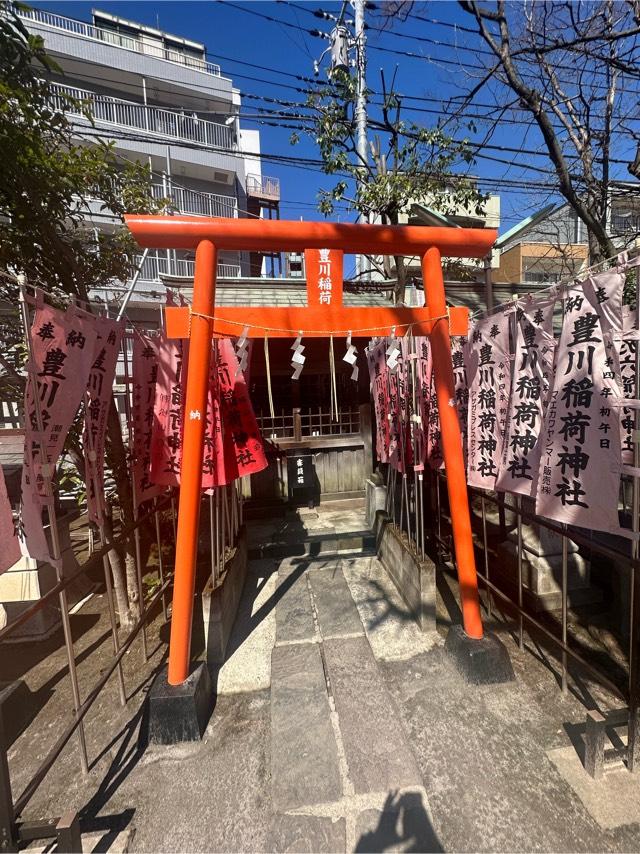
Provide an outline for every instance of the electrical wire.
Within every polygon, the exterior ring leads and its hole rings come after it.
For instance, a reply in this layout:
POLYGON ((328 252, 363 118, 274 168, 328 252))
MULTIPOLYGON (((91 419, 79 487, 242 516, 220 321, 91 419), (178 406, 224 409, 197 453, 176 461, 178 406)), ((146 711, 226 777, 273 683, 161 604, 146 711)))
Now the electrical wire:
MULTIPOLYGON (((435 65, 445 65, 468 69, 475 71, 488 71, 487 67, 479 64, 465 63, 458 60, 452 60, 442 57, 434 57, 409 51, 377 45, 369 43, 369 49, 385 53, 428 62, 435 65)), ((317 37, 328 39, 330 35, 319 30, 305 28, 297 24, 259 12, 252 8, 246 8, 235 3, 225 0, 226 6, 260 18, 269 22, 290 28, 317 37)), ((592 88, 608 91, 608 85, 592 83, 592 88)), ((524 76, 538 77, 535 72, 524 72, 524 76)), ((565 85, 570 85, 570 81, 561 81, 565 85)), ((576 72, 573 68, 567 67, 569 71, 576 72)))
MULTIPOLYGON (((283 165, 322 173, 328 175, 324 167, 324 161, 292 156, 279 155, 263 152, 230 151, 223 148, 179 141, 176 147, 207 152, 215 151, 233 158, 258 158, 283 165)), ((496 188, 500 191, 502 187, 518 187, 522 189, 543 190, 551 194, 557 195, 557 184, 521 179, 510 179, 500 176, 491 176, 481 177, 473 176, 474 180, 483 185, 495 184, 496 188)), ((77 136, 89 138, 99 138, 113 140, 121 139, 149 144, 149 137, 142 134, 133 134, 123 133, 121 129, 117 134, 107 130, 78 128, 73 130, 77 136)), ((461 182, 467 185, 471 176, 456 173, 435 173, 433 177, 451 183, 461 182)), ((487 156, 486 159, 516 167, 517 163, 487 156)), ((349 173, 338 171, 329 174, 349 178, 353 177, 349 173)), ((550 171, 550 175, 556 174, 550 171)))
MULTIPOLYGON (((207 53, 204 55, 233 63, 237 63, 284 76, 321 87, 331 88, 331 83, 302 75, 263 66, 232 57, 216 56, 207 53)), ((280 82, 234 72, 234 77, 264 84, 288 89, 303 94, 318 94, 318 90, 294 86, 280 82)), ((404 101, 408 100, 441 105, 441 108, 433 113, 439 115, 457 115, 448 113, 442 107, 446 102, 442 99, 424 96, 395 93, 399 100, 404 101)), ((86 79, 93 79, 99 82, 112 82, 122 86, 122 80, 110 79, 103 75, 97 76, 83 72, 82 77, 86 79)), ((465 113, 465 117, 478 120, 491 120, 491 116, 465 113)), ((477 108, 495 111, 498 107, 494 104, 474 103, 477 108)), ((520 123, 530 125, 532 119, 506 119, 501 120, 515 124, 520 123)), ((166 94, 177 95, 174 90, 163 89, 155 85, 152 90, 166 94)), ((182 92, 182 96, 194 100, 202 100, 203 95, 191 95, 182 92)), ((68 36, 85 40, 82 35, 69 32, 68 36)), ((241 97, 261 97, 245 92, 240 92, 241 97)), ((419 111, 417 108, 409 107, 404 104, 406 110, 419 111)), ((380 95, 380 93, 370 89, 372 95, 380 95)), ((632 133, 628 133, 631 138, 635 138, 632 133)), ((428 112, 426 109, 419 112, 428 112)), ((302 102, 301 107, 306 105, 302 102)), ((198 112, 208 112, 200 110, 198 112)))
MULTIPOLYGON (((279 162, 284 165, 293 166, 298 166, 300 158, 284 157, 281 156, 276 159, 276 157, 266 154, 257 155, 258 154, 252 156, 259 156, 266 160, 272 160, 272 162, 279 162)), ((491 159, 495 162, 498 162, 508 166, 524 166, 527 164, 517 163, 513 161, 508 161, 498 158, 489 158, 489 156, 483 156, 479 151, 477 156, 481 159, 491 159)), ((529 154, 532 156, 540 156, 542 152, 523 149, 509 149, 514 153, 523 154, 529 154)), ((304 160, 305 164, 305 168, 313 168, 314 165, 320 167, 320 171, 325 171, 322 169, 323 161, 313 161, 309 158, 304 160)), ((294 77, 298 79, 305 79, 309 80, 309 78, 302 78, 302 75, 295 75, 288 72, 283 72, 275 69, 275 73, 294 77)), ((282 122, 277 123, 273 122, 270 126, 280 127, 284 126, 282 122)), ((493 146, 493 150, 508 150, 501 146, 493 146)), ((628 161, 620 160, 614 160, 614 162, 626 165, 628 161)), ((302 92, 311 90, 304 90, 299 87, 290 87, 302 92)), ((418 96, 401 96, 413 99, 418 100, 418 96)), ((220 149, 226 155, 233 154, 235 153, 220 149)), ((253 155, 242 152, 239 156, 251 156, 253 155)), ((308 120, 308 117, 304 118, 301 116, 296 118, 299 120, 308 120)), ((251 65, 255 67, 262 68, 262 66, 257 66, 254 64, 246 63, 247 65, 251 65)), ((274 84, 280 86, 284 84, 273 81, 274 84)), ((277 117, 284 119, 289 117, 284 115, 277 117)), ((260 81, 258 82, 265 82, 258 78, 252 78, 260 81)), ((556 174, 552 171, 548 171, 548 174, 556 174)), ((259 98, 265 96, 248 96, 259 98)), ((545 185, 544 189, 552 189, 545 185)), ((529 187, 534 185, 529 181, 529 187)), ((438 99, 431 99, 436 103, 438 99)), ((483 147, 490 148, 488 144, 483 147)), ((427 101, 427 98, 419 99, 427 101)), ((256 121, 263 121, 261 118, 256 121)), ((493 180, 489 177, 488 181, 493 180)), ((495 178, 494 180, 499 180, 501 179, 495 178)), ((304 130, 301 126, 299 129, 304 130)), ((235 7, 241 9, 243 7, 235 7)), ((235 4, 231 4, 230 5, 235 6, 235 4)), ((207 150, 204 147, 203 150, 207 150)))

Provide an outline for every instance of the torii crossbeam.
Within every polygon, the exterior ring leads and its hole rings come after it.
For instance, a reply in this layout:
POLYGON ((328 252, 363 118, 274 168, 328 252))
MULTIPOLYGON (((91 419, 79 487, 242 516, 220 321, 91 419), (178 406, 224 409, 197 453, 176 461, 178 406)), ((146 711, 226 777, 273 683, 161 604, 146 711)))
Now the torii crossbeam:
MULTIPOLYGON (((142 247, 196 250, 192 308, 167 308, 167 335, 190 339, 185 409, 186 413, 205 413, 212 337, 236 336, 245 325, 250 327, 250 337, 289 337, 301 330, 307 338, 352 334, 389 336, 394 326, 400 334, 410 327, 413 333, 431 337, 435 382, 465 633, 472 638, 483 637, 461 435, 455 400, 450 335, 466 335, 468 320, 466 308, 447 309, 440 256, 484 258, 497 238, 496 230, 411 226, 391 226, 194 217, 129 215, 124 220, 142 247), (303 251, 307 249, 336 249, 351 254, 421 256, 426 302, 425 308, 389 307, 345 307, 340 296, 329 305, 321 304, 318 293, 309 288, 307 307, 214 307, 218 250, 271 251, 303 251)), ((189 677, 191 635, 201 489, 205 418, 188 417, 184 426, 168 676, 169 685, 179 685, 189 677)))

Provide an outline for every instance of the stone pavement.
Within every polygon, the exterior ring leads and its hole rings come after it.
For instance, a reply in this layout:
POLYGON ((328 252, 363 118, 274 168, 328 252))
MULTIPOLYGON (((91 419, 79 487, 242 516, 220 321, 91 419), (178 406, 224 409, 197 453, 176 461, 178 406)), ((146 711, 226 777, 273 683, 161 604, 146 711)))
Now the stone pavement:
MULTIPOLYGON (((443 638, 450 623, 457 620, 454 581, 442 573, 438 616, 440 633, 429 636, 420 633, 376 558, 345 554, 312 556, 300 555, 252 560, 227 660, 215 676, 219 696, 203 742, 170 747, 145 745, 143 714, 138 714, 104 750, 109 766, 85 786, 69 780, 64 796, 85 805, 83 821, 94 828, 119 815, 130 829, 130 851, 635 851, 640 848, 640 785, 623 770, 611 774, 595 788, 582 769, 573 743, 579 743, 586 705, 607 709, 612 700, 586 677, 573 673, 570 693, 564 698, 557 686, 557 662, 531 638, 521 653, 513 640, 511 623, 499 617, 493 625, 507 645, 517 677, 513 684, 482 687, 465 686, 444 653, 443 638)), ((302 538, 321 526, 330 538, 346 517, 338 512, 330 523, 320 514, 286 523, 302 538)), ((54 777, 46 796, 52 801, 54 784, 61 795, 64 779, 54 777)), ((264 525, 254 536, 274 540, 264 525)))

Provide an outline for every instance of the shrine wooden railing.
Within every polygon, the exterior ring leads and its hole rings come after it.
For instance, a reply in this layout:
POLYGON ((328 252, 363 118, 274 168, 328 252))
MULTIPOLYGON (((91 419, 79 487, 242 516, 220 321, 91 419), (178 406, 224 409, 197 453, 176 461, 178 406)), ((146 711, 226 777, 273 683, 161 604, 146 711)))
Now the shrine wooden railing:
POLYGON ((353 435, 360 433, 360 411, 358 407, 338 408, 337 419, 328 409, 319 407, 295 408, 290 411, 282 410, 272 416, 261 410, 257 415, 258 424, 265 438, 272 440, 285 439, 297 441, 324 436, 353 435))

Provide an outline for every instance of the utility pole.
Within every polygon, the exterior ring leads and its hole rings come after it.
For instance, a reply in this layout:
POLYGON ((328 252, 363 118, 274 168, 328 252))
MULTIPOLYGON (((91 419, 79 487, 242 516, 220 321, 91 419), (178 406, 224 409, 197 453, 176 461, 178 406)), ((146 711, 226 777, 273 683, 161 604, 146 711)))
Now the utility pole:
MULTIPOLYGON (((361 163, 362 173, 364 177, 368 158, 367 145, 367 117, 366 94, 366 57, 365 46, 366 40, 364 20, 365 0, 353 0, 355 25, 356 72, 357 78, 357 95, 355 113, 357 132, 357 150, 361 163)), ((358 254, 357 259, 357 274, 359 281, 368 270, 366 256, 358 254)), ((359 223, 367 223, 367 216, 361 212, 358 219, 359 223)))
MULTIPOLYGON (((341 11, 338 17, 322 10, 314 13, 319 17, 336 22, 329 36, 325 33, 319 34, 329 39, 330 45, 314 63, 314 74, 319 74, 320 65, 325 54, 330 53, 331 59, 329 76, 338 69, 348 72, 350 67, 356 70, 356 102, 355 107, 356 139, 356 150, 358 157, 358 171, 360 176, 356 182, 361 185, 366 179, 366 172, 368 160, 367 125, 365 9, 368 0, 349 0, 354 12, 354 19, 346 21, 344 16, 348 0, 344 0, 341 11), (349 61, 349 52, 355 49, 355 60, 349 61), (354 27, 352 35, 347 24, 354 27)), ((358 279, 369 272, 369 264, 366 256, 358 254, 355 259, 358 279)), ((363 213, 358 214, 358 223, 368 223, 368 217, 363 213)))

